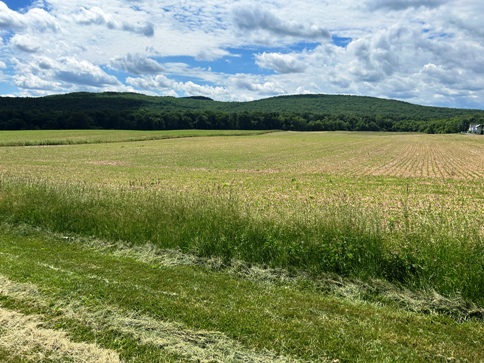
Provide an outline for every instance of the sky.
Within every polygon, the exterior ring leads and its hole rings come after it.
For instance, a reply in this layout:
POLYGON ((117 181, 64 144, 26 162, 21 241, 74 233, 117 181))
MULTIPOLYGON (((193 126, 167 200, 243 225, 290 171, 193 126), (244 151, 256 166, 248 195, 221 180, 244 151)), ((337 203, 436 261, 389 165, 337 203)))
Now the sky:
POLYGON ((82 91, 94 92, 115 91, 179 97, 203 95, 221 101, 245 101, 290 94, 347 94, 396 99, 423 105, 484 109, 484 28, 482 24, 484 0, 177 0, 0 0, 0 96, 32 97, 82 91))

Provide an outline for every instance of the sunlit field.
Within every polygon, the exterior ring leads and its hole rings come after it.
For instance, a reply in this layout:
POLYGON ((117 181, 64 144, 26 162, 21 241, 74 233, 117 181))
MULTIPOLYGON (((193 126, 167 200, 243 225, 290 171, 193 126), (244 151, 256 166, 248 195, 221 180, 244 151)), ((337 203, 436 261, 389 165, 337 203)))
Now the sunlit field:
MULTIPOLYGON (((40 143, 44 140, 54 140, 58 143, 97 142, 99 145, 70 145, 54 147, 2 147, 0 171, 4 174, 45 179, 56 182, 99 184, 118 187, 131 186, 193 190, 215 185, 229 184, 252 197, 270 199, 265 193, 272 192, 276 203, 278 192, 282 199, 298 196, 321 196, 340 192, 355 193, 373 201, 380 199, 382 190, 386 193, 402 195, 402 184, 406 192, 418 194, 418 198, 431 194, 454 194, 460 189, 467 195, 479 196, 476 190, 482 189, 480 183, 484 175, 483 139, 479 136, 365 133, 275 133, 249 137, 231 137, 189 138, 154 141, 148 139, 155 138, 197 135, 197 131, 149 132, 117 131, 51 131, 47 132, 0 132, 0 145, 40 143), (148 140, 136 142, 122 142, 135 139, 148 140)), ((198 132, 203 136, 210 132, 198 132)))
MULTIPOLYGON (((152 133, 107 131, 94 131, 91 136, 84 131, 79 137, 83 140, 110 141, 111 143, 60 146, 4 147, 0 149, 1 156, 0 171, 4 177, 14 177, 26 180, 44 180, 55 184, 92 186, 106 188, 162 191, 206 195, 216 193, 220 190, 229 191, 244 205, 258 205, 266 211, 283 209, 294 210, 295 206, 313 208, 335 200, 383 211, 383 216, 398 215, 403 211, 445 208, 448 213, 461 212, 475 221, 482 211, 484 169, 483 138, 464 135, 443 135, 364 133, 276 133, 247 137, 222 137, 188 138, 154 141, 126 142, 111 142, 115 140, 149 137, 152 133)), ((26 140, 51 139, 50 132, 38 134, 26 140)), ((70 142, 72 135, 61 137, 59 132, 55 139, 70 142)), ((183 132, 176 131, 167 134, 172 137, 183 132)), ((18 133, 17 142, 21 142, 22 133, 18 133)), ((159 137, 166 134, 154 133, 159 137)))
MULTIPOLYGON (((92 263, 80 263, 76 271, 108 280, 125 279, 135 300, 144 306, 126 275, 109 276, 107 258, 128 266, 140 250, 158 251, 145 267, 128 267, 137 289, 145 282, 150 304, 161 304, 155 297, 149 268, 167 251, 178 256, 189 256, 199 262, 187 264, 180 279, 189 281, 192 267, 210 261, 222 269, 236 265, 268 271, 280 271, 276 275, 299 281, 291 301, 296 305, 305 300, 321 305, 321 291, 334 291, 320 281, 358 281, 360 287, 387 283, 411 293, 456 302, 454 308, 440 307, 444 315, 460 322, 482 318, 484 300, 484 137, 465 135, 429 135, 419 134, 320 132, 307 133, 285 132, 239 134, 189 131, 157 132, 82 131, 61 133, 37 132, 0 134, 0 218, 3 234, 16 233, 32 250, 23 250, 11 240, 0 255, 6 281, 44 285, 52 299, 64 299, 67 305, 58 308, 65 315, 80 293, 58 297, 61 282, 45 282, 40 271, 51 265, 51 272, 74 269, 75 253, 70 249, 86 247, 91 254, 102 252, 92 263), (30 277, 20 271, 35 254, 38 236, 34 233, 48 233, 61 238, 49 244, 66 255, 66 260, 46 254, 36 271, 30 277), (36 232, 19 232, 17 228, 36 228, 36 232)), ((232 310, 222 321, 196 311, 189 317, 179 311, 202 301, 170 308, 175 312, 169 318, 199 329, 225 330, 230 337, 217 343, 239 347, 231 339, 238 340, 250 348, 244 359, 231 361, 330 361, 334 359, 357 361, 364 350, 358 343, 339 352, 336 335, 318 336, 318 324, 306 330, 296 325, 310 317, 302 315, 294 326, 284 320, 272 331, 250 332, 247 337, 228 321, 240 319, 232 310), (271 350, 269 355, 253 355, 252 349, 271 350), (286 348, 273 344, 274 339, 283 339, 286 348), (279 329, 288 331, 278 338, 279 329)), ((415 361, 452 358, 447 349, 473 354, 472 362, 484 359, 477 348, 484 338, 481 321, 471 328, 476 340, 438 351, 430 338, 416 355, 402 348, 398 361, 415 361)), ((384 288, 372 288, 356 294, 350 294, 351 299, 392 304, 394 300, 379 295, 384 288)), ((90 330, 94 312, 88 310, 105 300, 104 294, 96 290, 81 311, 86 329, 90 330)), ((390 356, 392 339, 399 342, 395 331, 386 336, 382 355, 369 351, 361 361, 379 360, 390 356)), ((118 310, 110 310, 102 316, 109 321, 108 328, 134 337, 120 321, 109 320, 128 306, 118 310)), ((5 308, 24 300, 0 285, 5 308)), ((397 302, 418 313, 440 310, 426 299, 427 307, 397 302)), ((203 277, 218 286, 234 284, 211 272, 203 277)), ((250 289, 260 288, 236 285, 233 291, 239 300, 250 289)), ((198 353, 175 351, 170 353, 174 362, 181 356, 194 358, 198 353)), ((288 318, 291 306, 274 308, 288 318)), ((274 291, 282 303, 285 285, 274 291)), ((38 312, 53 303, 44 301, 33 312, 38 312)), ((143 314, 161 314, 145 305, 143 314)), ((13 347, 0 345, 0 356, 13 347)), ((116 337, 110 337, 105 345, 112 348, 116 337)), ((23 302, 22 314, 29 313, 28 303, 23 302)), ((143 337, 140 342, 150 345, 153 338, 143 337)), ((129 348, 126 356, 142 354, 129 348)), ((366 322, 373 330, 378 322, 366 322)), ((255 325, 268 323, 261 317, 255 325)), ((275 299, 260 292, 263 299, 275 299)), ((414 344, 407 340, 401 347, 414 344)))

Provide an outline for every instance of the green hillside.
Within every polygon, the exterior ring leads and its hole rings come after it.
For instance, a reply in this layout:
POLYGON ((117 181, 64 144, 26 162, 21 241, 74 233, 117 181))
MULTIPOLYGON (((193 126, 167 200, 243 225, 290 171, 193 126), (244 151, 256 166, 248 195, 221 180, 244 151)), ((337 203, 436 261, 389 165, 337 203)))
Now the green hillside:
POLYGON ((451 117, 459 115, 467 114, 470 110, 432 107, 416 105, 401 101, 361 96, 337 95, 297 95, 295 96, 282 96, 246 103, 247 107, 252 107, 261 111, 275 111, 280 110, 298 112, 305 112, 339 114, 376 115, 380 115, 384 116, 391 115, 408 116, 427 119, 441 117, 451 117))
POLYGON ((0 98, 0 129, 70 129, 74 128, 143 129, 253 129, 378 131, 414 131, 436 133, 465 131, 471 122, 479 122, 484 119, 484 111, 421 106, 400 101, 358 96, 334 95, 305 95, 281 96, 248 102, 224 102, 214 101, 206 97, 193 97, 181 98, 149 96, 133 93, 76 93, 35 98, 0 98))
POLYGON ((400 101, 361 96, 337 95, 304 95, 280 96, 246 102, 218 102, 205 97, 189 97, 183 98, 151 96, 133 93, 107 93, 75 93, 34 98, 0 98, 0 110, 16 108, 30 109, 73 110, 114 109, 132 110, 138 108, 150 108, 160 110, 214 110, 228 112, 250 112, 254 111, 263 112, 284 112, 330 114, 381 115, 394 115, 418 117, 424 119, 440 117, 451 117, 473 113, 480 113, 484 115, 484 111, 436 107, 422 106, 400 101))

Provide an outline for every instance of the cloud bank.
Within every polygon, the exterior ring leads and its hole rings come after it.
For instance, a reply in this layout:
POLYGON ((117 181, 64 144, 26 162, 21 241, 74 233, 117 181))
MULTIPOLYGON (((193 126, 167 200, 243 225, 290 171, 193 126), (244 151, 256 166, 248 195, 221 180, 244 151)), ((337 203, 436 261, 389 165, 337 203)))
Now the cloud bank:
POLYGON ((0 1, 0 95, 36 96, 77 91, 127 91, 176 96, 204 95, 219 100, 249 100, 283 94, 311 93, 352 94, 399 99, 420 104, 456 107, 484 108, 484 32, 479 14, 484 14, 484 3, 479 0, 366 0, 357 4, 350 0, 334 2, 315 0, 302 0, 295 3, 287 0, 273 0, 265 2, 217 0, 172 2, 161 0, 106 0, 101 3, 93 0, 35 0, 28 7, 18 8, 15 0, 0 1))

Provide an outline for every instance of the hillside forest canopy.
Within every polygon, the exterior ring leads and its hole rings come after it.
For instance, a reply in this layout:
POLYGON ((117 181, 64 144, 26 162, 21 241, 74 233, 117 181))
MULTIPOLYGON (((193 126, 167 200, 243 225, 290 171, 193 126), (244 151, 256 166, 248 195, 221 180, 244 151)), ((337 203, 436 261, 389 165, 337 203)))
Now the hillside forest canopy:
POLYGON ((34 98, 0 97, 0 130, 85 129, 163 130, 192 129, 235 130, 345 131, 381 131, 437 133, 455 133, 467 131, 470 124, 484 124, 484 111, 480 110, 433 107, 416 105, 400 101, 359 96, 331 95, 305 95, 281 96, 247 102, 220 102, 201 96, 181 98, 153 96, 132 93, 107 93, 75 93, 34 98))

